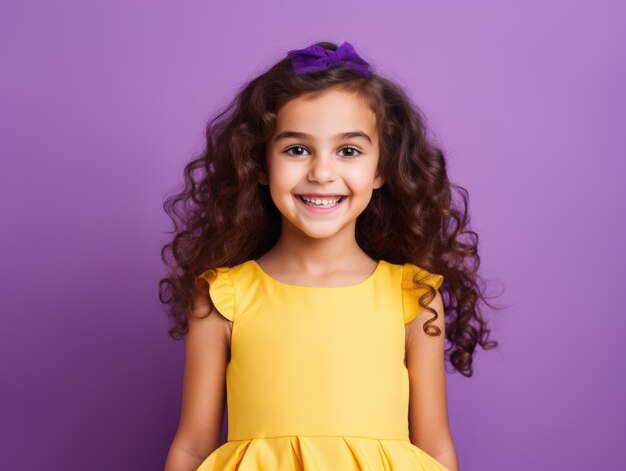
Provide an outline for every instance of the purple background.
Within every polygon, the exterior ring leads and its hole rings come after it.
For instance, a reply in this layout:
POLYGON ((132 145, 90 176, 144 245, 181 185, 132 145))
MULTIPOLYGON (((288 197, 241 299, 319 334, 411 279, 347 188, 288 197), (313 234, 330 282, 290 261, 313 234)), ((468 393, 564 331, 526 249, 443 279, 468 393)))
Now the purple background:
POLYGON ((122 2, 37 1, 3 2, 0 11, 1 85, 0 200, 3 223, 0 352, 2 386, 0 402, 0 468, 15 470, 54 469, 161 470, 179 418, 185 344, 168 338, 165 312, 157 297, 157 282, 165 273, 158 254, 171 226, 160 205, 182 183, 182 165, 202 149, 205 122, 243 83, 291 50, 319 40, 350 41, 378 70, 404 85, 423 110, 449 159, 451 178, 469 190, 473 228, 479 233, 483 275, 494 282, 493 293, 505 289, 497 302, 507 308, 492 317, 493 337, 501 343, 497 351, 477 352, 473 379, 448 374, 450 425, 462 470, 616 469, 621 464, 625 387, 622 341, 626 324, 617 262, 624 262, 624 204, 618 194, 618 178, 624 179, 624 146, 617 133, 624 130, 626 9, 619 1, 575 2, 433 2, 183 2, 126 1, 122 2))

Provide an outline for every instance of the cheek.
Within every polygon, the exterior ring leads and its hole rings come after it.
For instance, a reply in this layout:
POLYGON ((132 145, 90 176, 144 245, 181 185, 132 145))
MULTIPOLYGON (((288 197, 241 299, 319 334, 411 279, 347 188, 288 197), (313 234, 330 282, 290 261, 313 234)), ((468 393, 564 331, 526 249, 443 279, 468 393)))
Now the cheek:
POLYGON ((296 165, 288 165, 283 163, 282 165, 271 165, 269 169, 270 175, 270 182, 278 188, 287 188, 297 183, 301 176, 296 165))
POLYGON ((289 186, 290 177, 288 172, 287 172, 282 168, 274 168, 270 170, 270 186, 276 189, 282 191, 289 186))
POLYGON ((272 198, 277 206, 281 207, 285 204, 290 204, 289 201, 292 197, 292 193, 297 185, 298 179, 295 177, 294 172, 289 169, 288 166, 274 166, 269 169, 269 188, 272 198))
POLYGON ((350 186, 356 191, 361 192, 366 192, 372 189, 372 185, 374 184, 374 174, 368 169, 363 169, 353 173, 349 181, 350 186))

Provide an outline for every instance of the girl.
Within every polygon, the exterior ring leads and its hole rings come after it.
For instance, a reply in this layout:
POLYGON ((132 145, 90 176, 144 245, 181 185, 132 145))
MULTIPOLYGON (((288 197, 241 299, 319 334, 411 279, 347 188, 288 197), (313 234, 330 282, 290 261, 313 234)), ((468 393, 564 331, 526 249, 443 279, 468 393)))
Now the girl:
POLYGON ((459 470, 448 422, 444 365, 447 358, 456 370, 469 378, 476 344, 492 349, 498 343, 488 340, 489 329, 478 311, 478 301, 485 300, 476 272, 479 260, 476 233, 467 229, 467 191, 448 181, 443 153, 428 141, 423 118, 400 87, 373 71, 349 43, 321 42, 300 50, 292 50, 282 60, 246 85, 224 111, 208 123, 206 152, 185 167, 186 189, 165 202, 166 211, 175 220, 178 234, 163 250, 163 260, 171 266, 169 278, 161 280, 160 301, 170 304, 171 337, 187 336, 181 419, 166 461, 165 470, 459 470), (228 406, 228 441, 220 446, 221 421, 225 398, 228 406), (461 190, 463 210, 453 207, 454 188, 461 190), (462 234, 475 237, 463 242, 462 234))

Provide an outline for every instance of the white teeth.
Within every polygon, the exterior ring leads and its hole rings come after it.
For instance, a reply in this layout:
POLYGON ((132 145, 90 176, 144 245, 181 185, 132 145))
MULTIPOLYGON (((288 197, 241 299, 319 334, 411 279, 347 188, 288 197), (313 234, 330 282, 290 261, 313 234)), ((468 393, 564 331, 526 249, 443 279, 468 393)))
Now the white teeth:
POLYGON ((305 202, 316 205, 325 207, 332 206, 338 203, 341 199, 341 196, 340 198, 332 199, 315 199, 309 198, 305 196, 301 196, 301 197, 305 202))

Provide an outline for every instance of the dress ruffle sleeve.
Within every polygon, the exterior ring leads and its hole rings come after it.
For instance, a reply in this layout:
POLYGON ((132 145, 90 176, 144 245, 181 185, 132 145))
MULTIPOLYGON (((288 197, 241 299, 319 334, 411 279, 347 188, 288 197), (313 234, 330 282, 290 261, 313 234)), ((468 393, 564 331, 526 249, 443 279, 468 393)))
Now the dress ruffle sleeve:
POLYGON ((212 301, 218 311, 229 320, 233 321, 235 316, 235 294, 234 285, 229 273, 229 267, 218 267, 220 268, 206 270, 195 278, 195 287, 209 293, 212 301))
POLYGON ((427 284, 438 290, 445 279, 442 275, 431 273, 413 264, 405 263, 403 268, 402 283, 402 291, 404 320, 405 324, 414 319, 423 309, 419 304, 418 300, 427 290, 427 288, 419 288, 415 286, 414 279, 427 284))

